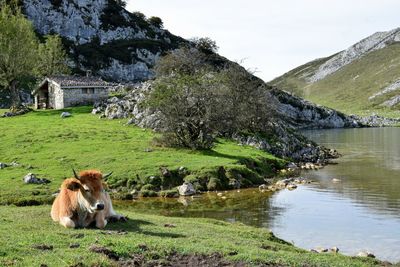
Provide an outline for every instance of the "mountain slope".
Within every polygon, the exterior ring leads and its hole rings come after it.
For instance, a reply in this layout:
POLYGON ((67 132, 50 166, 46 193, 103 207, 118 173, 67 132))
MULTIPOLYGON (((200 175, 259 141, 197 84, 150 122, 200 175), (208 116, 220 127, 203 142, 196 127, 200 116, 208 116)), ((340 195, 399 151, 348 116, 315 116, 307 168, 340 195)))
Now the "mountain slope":
POLYGON ((270 84, 304 97, 316 103, 340 110, 346 113, 352 113, 367 114, 373 112, 379 112, 399 117, 400 100, 400 28, 387 32, 376 33, 345 50, 329 57, 316 60, 301 66, 273 80, 270 84))
POLYGON ((56 0, 24 0, 22 8, 28 19, 32 21, 35 28, 40 35, 57 33, 61 36, 68 50, 71 60, 71 65, 76 73, 82 73, 89 70, 110 80, 123 81, 145 80, 152 76, 151 68, 157 59, 167 51, 174 49, 186 41, 153 24, 139 12, 131 13, 127 11, 113 0, 82 0, 78 1, 56 0))

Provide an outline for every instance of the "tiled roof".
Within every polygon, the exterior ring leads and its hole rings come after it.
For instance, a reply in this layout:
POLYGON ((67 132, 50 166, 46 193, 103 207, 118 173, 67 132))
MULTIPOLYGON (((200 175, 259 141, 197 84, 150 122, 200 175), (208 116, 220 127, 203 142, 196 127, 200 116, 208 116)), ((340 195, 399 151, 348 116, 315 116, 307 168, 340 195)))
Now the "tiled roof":
POLYGON ((98 77, 88 76, 90 77, 82 76, 52 76, 47 78, 47 80, 53 81, 60 85, 61 87, 65 87, 92 86, 110 86, 111 84, 104 81, 100 78, 98 77))

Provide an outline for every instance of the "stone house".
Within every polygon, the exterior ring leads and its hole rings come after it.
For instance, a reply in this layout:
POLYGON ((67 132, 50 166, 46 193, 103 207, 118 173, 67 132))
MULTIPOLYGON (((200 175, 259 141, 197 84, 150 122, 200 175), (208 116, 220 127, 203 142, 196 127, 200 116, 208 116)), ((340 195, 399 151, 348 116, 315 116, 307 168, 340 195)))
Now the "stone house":
POLYGON ((32 93, 35 99, 35 109, 62 109, 67 107, 91 104, 97 101, 107 99, 112 84, 108 83, 97 77, 87 76, 54 76, 45 78, 32 93))

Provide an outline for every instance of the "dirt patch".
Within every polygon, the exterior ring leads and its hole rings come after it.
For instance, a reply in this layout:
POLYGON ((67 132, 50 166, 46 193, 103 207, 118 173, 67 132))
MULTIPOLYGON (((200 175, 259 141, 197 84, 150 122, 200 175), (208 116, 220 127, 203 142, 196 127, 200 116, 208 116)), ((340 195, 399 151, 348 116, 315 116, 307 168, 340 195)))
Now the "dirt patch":
POLYGON ((172 253, 165 258, 153 260, 146 260, 143 255, 135 254, 137 255, 132 255, 130 259, 123 261, 118 262, 118 266, 125 267, 137 267, 141 266, 148 267, 185 267, 189 266, 208 267, 244 267, 249 265, 243 262, 234 262, 226 260, 221 254, 215 253, 210 255, 194 254, 185 255, 176 253, 172 253))
POLYGON ((114 252, 111 250, 107 248, 95 245, 91 245, 93 246, 90 246, 89 250, 95 253, 103 254, 107 256, 110 259, 117 261, 119 260, 119 256, 114 252))
POLYGON ((51 245, 39 244, 35 244, 37 245, 33 245, 32 248, 40 250, 53 250, 53 246, 51 245))

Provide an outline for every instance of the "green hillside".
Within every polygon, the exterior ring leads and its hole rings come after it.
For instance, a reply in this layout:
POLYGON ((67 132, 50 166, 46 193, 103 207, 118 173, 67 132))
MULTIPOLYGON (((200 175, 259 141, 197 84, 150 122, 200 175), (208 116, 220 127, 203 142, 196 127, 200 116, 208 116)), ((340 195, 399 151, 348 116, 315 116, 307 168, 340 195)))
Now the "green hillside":
MULTIPOLYGON (((166 167, 172 172, 183 166, 190 172, 189 178, 194 182, 197 177, 203 181, 208 182, 207 187, 213 186, 217 189, 228 189, 228 185, 223 182, 229 177, 222 176, 219 168, 223 166, 227 176, 243 173, 246 179, 242 180, 242 186, 264 183, 263 177, 275 174, 275 168, 281 166, 284 162, 265 152, 248 146, 240 146, 235 142, 227 140, 219 140, 215 147, 210 151, 193 151, 189 149, 178 149, 155 146, 153 142, 154 133, 150 130, 125 125, 127 120, 101 120, 96 116, 90 113, 92 107, 79 107, 66 110, 72 113, 72 117, 65 119, 60 118, 61 110, 34 111, 22 116, 7 118, 0 118, 0 162, 7 163, 18 162, 20 166, 0 169, 0 204, 13 204, 20 205, 50 203, 53 199, 52 195, 59 187, 63 179, 72 176, 72 166, 78 170, 89 169, 98 169, 104 172, 114 171, 114 175, 109 179, 108 184, 114 187, 129 190, 140 190, 143 185, 157 191, 149 177, 160 175, 159 167, 166 167), (22 182, 23 178, 29 172, 53 181, 47 185, 27 185, 22 182)), ((164 183, 164 189, 173 189, 178 185, 182 184, 185 177, 178 176, 164 183)))
POLYGON ((313 83, 307 82, 307 80, 318 68, 322 64, 331 58, 326 58, 313 61, 297 68, 270 82, 270 84, 298 95, 316 103, 339 110, 345 113, 350 114, 368 115, 375 113, 392 117, 400 117, 400 105, 398 104, 391 108, 380 105, 395 96, 400 94, 400 89, 369 100, 369 98, 400 79, 400 43, 394 43, 384 48, 371 52, 356 60, 323 79, 313 83))

